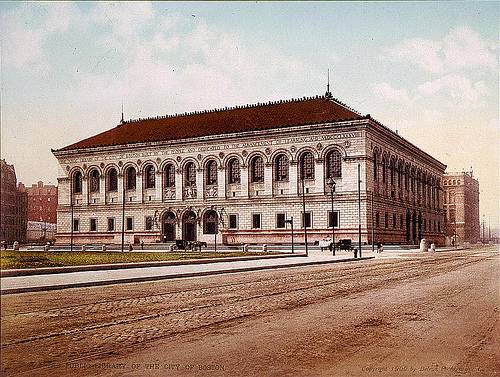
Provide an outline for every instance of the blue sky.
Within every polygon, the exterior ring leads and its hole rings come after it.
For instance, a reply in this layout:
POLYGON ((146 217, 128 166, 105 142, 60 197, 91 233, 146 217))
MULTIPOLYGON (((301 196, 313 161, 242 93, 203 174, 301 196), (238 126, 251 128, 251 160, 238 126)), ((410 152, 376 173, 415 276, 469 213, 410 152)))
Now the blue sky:
POLYGON ((19 179, 27 184, 40 180, 56 182, 58 165, 50 151, 114 126, 119 119, 123 101, 126 119, 278 99, 322 94, 325 90, 326 70, 330 68, 333 95, 361 112, 370 114, 449 166, 450 171, 473 168, 482 188, 481 212, 498 221, 498 141, 498 35, 499 2, 329 2, 203 3, 130 3, 24 3, 0 3, 1 33, 2 157, 15 164, 19 179))

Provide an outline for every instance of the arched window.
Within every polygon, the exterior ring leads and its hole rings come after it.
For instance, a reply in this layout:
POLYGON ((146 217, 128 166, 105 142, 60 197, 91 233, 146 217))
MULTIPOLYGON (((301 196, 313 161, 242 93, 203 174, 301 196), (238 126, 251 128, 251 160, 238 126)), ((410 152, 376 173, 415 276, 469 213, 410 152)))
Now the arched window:
POLYGON ((383 159, 382 164, 382 182, 385 183, 386 181, 386 169, 387 161, 384 157, 383 159))
POLYGON ((73 189, 74 193, 82 193, 82 174, 80 171, 76 171, 73 177, 73 189))
POLYGON ((150 165, 148 165, 145 170, 146 182, 145 187, 147 188, 145 189, 155 188, 155 171, 154 166, 150 165))
POLYGON ((257 156, 252 159, 251 166, 251 182, 263 182, 264 180, 264 165, 262 157, 258 156, 257 156))
POLYGON ((409 176, 410 174, 408 166, 405 168, 404 175, 405 173, 404 178, 405 190, 408 191, 409 187, 409 176))
POLYGON ((204 234, 214 234, 218 233, 218 216, 215 210, 209 210, 207 211, 206 211, 203 217, 203 224, 204 234))
POLYGON ((336 150, 332 150, 327 154, 326 159, 326 178, 338 178, 342 177, 342 157, 340 152, 336 150))
POLYGON ((394 160, 391 160, 390 167, 390 184, 393 185, 394 185, 395 177, 395 164, 394 160))
POLYGON ((228 176, 229 184, 241 183, 240 182, 240 171, 239 160, 236 158, 234 158, 229 161, 228 166, 228 176))
POLYGON ((302 173, 304 179, 314 179, 315 175, 314 174, 314 157, 312 153, 310 152, 305 152, 301 157, 300 161, 301 175, 301 179, 302 177, 302 173))
POLYGON ((196 186, 196 170, 195 166, 193 162, 190 162, 186 164, 185 169, 185 175, 184 173, 185 179, 185 185, 188 186, 196 186))
POLYGON ((129 190, 135 190, 136 188, 136 171, 134 167, 129 167, 126 171, 126 189, 129 190))
POLYGON ((217 165, 216 161, 212 160, 209 160, 206 166, 206 184, 209 185, 216 185, 218 180, 217 173, 217 165))
POLYGON ((276 157, 275 164, 275 180, 278 181, 288 181, 289 165, 288 159, 285 154, 280 154, 276 157))
POLYGON ((175 187, 175 168, 173 164, 170 164, 166 165, 164 170, 165 172, 165 187, 175 187))
POLYGON ((373 154, 373 177, 375 181, 377 181, 378 175, 378 159, 377 154, 375 151, 373 154))
POLYGON ((100 180, 99 172, 96 170, 92 170, 90 174, 90 192, 95 193, 95 192, 99 192, 99 178, 100 180))
POLYGON ((108 191, 112 191, 113 192, 118 190, 118 177, 117 170, 113 168, 109 170, 108 177, 108 191))

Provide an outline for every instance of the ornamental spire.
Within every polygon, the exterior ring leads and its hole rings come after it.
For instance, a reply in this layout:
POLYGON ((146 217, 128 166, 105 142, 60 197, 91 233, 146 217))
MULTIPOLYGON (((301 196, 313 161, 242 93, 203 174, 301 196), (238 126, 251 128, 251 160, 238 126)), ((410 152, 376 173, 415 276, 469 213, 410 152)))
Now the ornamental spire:
POLYGON ((330 91, 330 87, 329 72, 329 68, 327 71, 327 90, 325 94, 325 97, 328 98, 332 98, 332 93, 330 91))

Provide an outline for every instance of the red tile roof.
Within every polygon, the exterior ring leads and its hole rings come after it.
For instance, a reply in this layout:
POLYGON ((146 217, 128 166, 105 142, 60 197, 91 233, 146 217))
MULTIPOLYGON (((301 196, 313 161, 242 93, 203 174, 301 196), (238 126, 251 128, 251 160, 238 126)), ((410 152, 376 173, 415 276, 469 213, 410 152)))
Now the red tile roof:
POLYGON ((317 97, 282 101, 199 112, 188 113, 179 115, 126 121, 112 129, 60 149, 63 151, 95 147, 130 144, 136 143, 175 140, 213 135, 272 129, 292 126, 361 119, 364 117, 335 99, 319 96, 317 97))

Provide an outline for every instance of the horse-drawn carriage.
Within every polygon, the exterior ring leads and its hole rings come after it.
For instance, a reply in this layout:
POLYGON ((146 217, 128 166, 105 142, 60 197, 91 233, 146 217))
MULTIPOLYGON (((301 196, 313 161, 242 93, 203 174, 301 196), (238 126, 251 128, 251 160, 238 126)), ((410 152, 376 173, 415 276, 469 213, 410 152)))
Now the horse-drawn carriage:
MULTIPOLYGON (((343 239, 341 240, 335 244, 335 248, 338 250, 344 250, 351 251, 353 250, 353 246, 352 241, 351 239, 343 239)), ((322 240, 317 241, 316 240, 314 244, 320 247, 321 251, 323 251, 326 249, 333 250, 333 241, 329 238, 327 238, 322 240)))
POLYGON ((176 240, 175 243, 174 250, 197 251, 195 250, 197 250, 201 252, 202 247, 207 247, 207 243, 206 242, 198 241, 176 240))

